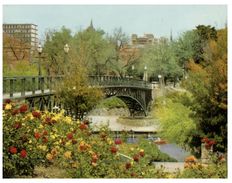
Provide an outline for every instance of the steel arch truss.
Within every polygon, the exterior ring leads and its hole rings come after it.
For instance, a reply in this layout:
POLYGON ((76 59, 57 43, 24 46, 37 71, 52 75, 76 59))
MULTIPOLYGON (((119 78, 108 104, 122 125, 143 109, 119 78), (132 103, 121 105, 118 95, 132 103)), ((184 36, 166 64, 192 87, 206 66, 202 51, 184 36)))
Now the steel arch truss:
POLYGON ((114 96, 115 96, 121 99, 127 106, 130 112, 131 116, 134 116, 136 113, 139 114, 143 113, 146 117, 149 107, 150 103, 152 99, 152 90, 150 89, 145 88, 129 87, 122 86, 124 87, 117 86, 113 87, 108 87, 104 86, 103 89, 106 98, 108 98, 114 96))

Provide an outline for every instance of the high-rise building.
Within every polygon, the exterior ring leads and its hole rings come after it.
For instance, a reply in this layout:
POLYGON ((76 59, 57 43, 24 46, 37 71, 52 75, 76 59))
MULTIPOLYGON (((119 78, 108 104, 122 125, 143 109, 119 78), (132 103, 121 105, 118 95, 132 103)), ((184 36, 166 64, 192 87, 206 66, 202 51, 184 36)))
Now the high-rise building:
POLYGON ((3 24, 3 33, 8 34, 6 35, 11 36, 18 40, 20 40, 24 43, 28 45, 29 45, 30 52, 30 56, 32 55, 38 45, 38 26, 34 24, 3 24))

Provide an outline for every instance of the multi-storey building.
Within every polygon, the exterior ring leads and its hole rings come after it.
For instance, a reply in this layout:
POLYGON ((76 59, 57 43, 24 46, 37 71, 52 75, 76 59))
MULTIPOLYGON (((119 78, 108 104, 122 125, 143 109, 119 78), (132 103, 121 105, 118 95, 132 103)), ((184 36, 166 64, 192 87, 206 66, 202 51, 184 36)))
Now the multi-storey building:
POLYGON ((38 33, 37 25, 33 24, 3 24, 3 32, 4 32, 15 37, 16 38, 20 39, 26 43, 30 43, 31 47, 36 48, 36 47, 38 43, 38 33))
MULTIPOLYGON (((36 49, 36 48, 38 44, 38 32, 37 25, 33 24, 3 24, 3 33, 6 34, 11 37, 18 40, 22 41, 22 43, 28 45, 26 49, 29 49, 30 54, 28 55, 30 56, 29 61, 31 57, 31 56, 36 49)), ((2 46, 5 47, 5 45, 2 46)), ((8 48, 3 48, 6 49, 8 48)))

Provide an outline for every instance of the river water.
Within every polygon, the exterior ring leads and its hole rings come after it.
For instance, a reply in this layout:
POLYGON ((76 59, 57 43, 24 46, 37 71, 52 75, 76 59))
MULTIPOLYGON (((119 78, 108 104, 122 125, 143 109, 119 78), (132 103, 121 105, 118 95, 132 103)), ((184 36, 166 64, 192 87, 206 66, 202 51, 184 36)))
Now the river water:
MULTIPOLYGON (((119 122, 120 116, 112 116, 106 115, 108 116, 89 115, 88 118, 92 123, 91 124, 94 130, 98 130, 99 127, 103 125, 108 125, 109 129, 113 131, 123 131, 121 130, 130 131, 134 131, 153 132, 157 132, 159 129, 159 125, 157 121, 158 120, 148 118, 149 122, 144 124, 143 126, 139 125, 136 126, 132 125, 128 125, 124 123, 123 124, 119 122)), ((178 162, 183 162, 186 157, 190 155, 191 154, 175 144, 168 144, 170 143, 166 144, 158 145, 158 147, 160 151, 167 154, 171 157, 175 158, 178 162)), ((128 143, 131 143, 135 142, 136 144, 136 139, 134 139, 128 138, 128 143)), ((135 123, 138 123, 138 121, 136 118, 135 123)), ((146 120, 146 117, 143 121, 146 120)), ((152 139, 153 138, 149 139, 152 140, 152 139)), ((130 121, 131 123, 131 118, 130 121)))

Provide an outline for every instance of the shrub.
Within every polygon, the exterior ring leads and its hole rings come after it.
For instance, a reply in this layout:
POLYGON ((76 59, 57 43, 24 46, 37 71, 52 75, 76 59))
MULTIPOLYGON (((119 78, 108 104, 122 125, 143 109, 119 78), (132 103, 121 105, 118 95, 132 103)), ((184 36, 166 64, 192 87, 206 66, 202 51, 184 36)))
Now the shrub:
POLYGON ((98 134, 94 134, 87 121, 73 121, 70 117, 64 116, 64 110, 57 114, 53 113, 37 111, 28 112, 28 107, 25 103, 20 105, 10 101, 4 102, 3 121, 3 177, 13 177, 25 175, 33 176, 35 166, 47 166, 52 165, 64 169, 68 172, 70 177, 79 178, 87 178, 92 177, 97 178, 119 178, 158 177, 162 175, 154 174, 155 168, 149 165, 151 159, 148 150, 150 146, 148 141, 142 143, 140 148, 140 144, 136 144, 137 148, 132 152, 126 150, 126 143, 123 143, 123 139, 118 139, 114 140, 111 136, 110 131, 105 127, 101 127, 98 134), (13 112, 17 109, 17 113, 13 112))

